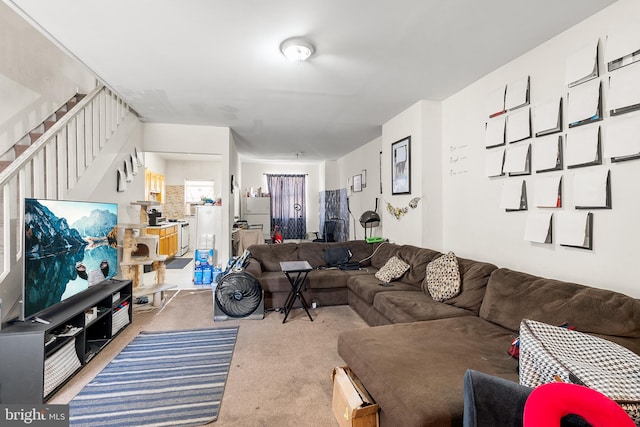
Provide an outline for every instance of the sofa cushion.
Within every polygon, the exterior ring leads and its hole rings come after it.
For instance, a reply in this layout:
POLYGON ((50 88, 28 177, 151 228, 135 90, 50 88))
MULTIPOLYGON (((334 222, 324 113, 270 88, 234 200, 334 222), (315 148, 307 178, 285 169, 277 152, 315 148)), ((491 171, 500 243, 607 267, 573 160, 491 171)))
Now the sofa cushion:
POLYGON ((280 271, 274 272, 269 271, 265 271, 259 278, 260 284, 265 292, 288 292, 292 289, 289 281, 284 273, 280 271))
POLYGON ((346 288, 347 275, 344 271, 337 269, 322 269, 318 270, 314 270, 309 273, 305 282, 305 287, 311 289, 346 288))
POLYGON ((456 296, 460 291, 460 274, 456 256, 452 251, 447 254, 441 256, 427 265, 425 278, 422 285, 422 289, 431 296, 433 300, 441 302, 456 296))
POLYGON ((392 323, 403 323, 453 317, 457 317, 471 315, 476 315, 470 311, 434 301, 430 296, 423 292, 415 290, 411 291, 381 292, 375 295, 374 300, 373 307, 384 316, 392 323))
POLYGON ((398 252, 398 255, 411 266, 409 270, 403 277, 402 281, 420 288, 425 276, 426 266, 432 261, 441 255, 443 255, 440 252, 428 249, 407 245, 403 245, 398 252))
POLYGON ((297 253, 297 243, 284 243, 282 244, 260 245, 253 245, 248 248, 252 257, 260 262, 263 268, 263 271, 281 271, 280 266, 280 261, 295 261, 299 260, 297 253))
POLYGON ((326 265, 330 267, 341 266, 339 265, 346 264, 351 258, 352 254, 348 247, 344 246, 337 246, 333 247, 323 248, 323 256, 325 260, 326 265))
POLYGON ((347 286, 351 291, 369 304, 373 304, 374 298, 377 293, 384 292, 407 291, 415 291, 420 292, 414 286, 406 284, 402 282, 396 281, 387 286, 381 286, 380 281, 372 274, 365 274, 363 275, 349 275, 347 282, 347 286))
POLYGON ((346 245, 352 253, 351 262, 359 262, 361 267, 366 267, 371 265, 371 256, 374 249, 374 245, 363 240, 350 240, 352 241, 342 242, 341 243, 346 245))
POLYGON ((363 240, 353 240, 355 241, 337 242, 300 242, 297 246, 297 259, 308 261, 313 268, 323 267, 327 265, 325 258, 325 250, 339 247, 346 247, 351 253, 350 262, 359 262, 364 260, 361 264, 362 267, 370 265, 370 259, 373 249, 373 245, 367 243, 363 240))
POLYGON ((380 269, 392 256, 397 255, 401 247, 402 246, 394 244, 387 242, 382 242, 375 248, 371 258, 371 266, 380 269))
POLYGON ((323 266, 327 266, 324 258, 324 249, 328 247, 332 247, 329 243, 313 242, 299 242, 297 249, 297 259, 307 261, 314 269, 323 266))
POLYGON ((475 316, 460 317, 421 322, 404 323, 346 331, 338 336, 338 353, 361 381, 381 408, 381 424, 399 426, 445 426, 462 425, 463 407, 463 376, 467 369, 473 369, 517 382, 517 361, 505 356, 504 344, 515 335, 507 330, 475 316))
POLYGON ((607 290, 589 287, 573 283, 543 278, 524 273, 502 268, 494 271, 491 275, 479 313, 480 317, 514 331, 518 330, 522 319, 526 318, 554 325, 566 323, 576 326, 577 330, 583 332, 624 337, 640 337, 640 301, 625 295, 607 290))
POLYGON ((459 295, 445 301, 444 303, 469 310, 478 313, 483 300, 488 280, 492 272, 498 268, 494 264, 476 261, 459 257, 457 258, 461 281, 461 291, 459 295))
POLYGON ((388 283, 392 281, 401 277, 409 268, 409 264, 404 261, 397 256, 392 256, 385 264, 382 268, 375 273, 375 277, 379 280, 384 283, 388 283))

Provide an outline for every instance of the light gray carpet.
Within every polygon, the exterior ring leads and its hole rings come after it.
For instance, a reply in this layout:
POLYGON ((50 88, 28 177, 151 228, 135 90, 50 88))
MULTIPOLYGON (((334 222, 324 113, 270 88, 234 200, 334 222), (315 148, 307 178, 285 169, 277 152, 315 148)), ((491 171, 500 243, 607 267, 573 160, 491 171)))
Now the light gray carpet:
POLYGON ((179 329, 227 326, 240 326, 218 420, 208 425, 220 427, 239 426, 337 426, 331 408, 332 389, 331 376, 333 367, 345 364, 336 351, 337 337, 341 331, 367 327, 366 323, 347 306, 323 307, 311 311, 315 321, 310 321, 303 310, 295 309, 290 315, 286 324, 282 324, 283 314, 269 311, 264 320, 237 320, 213 323, 212 306, 213 302, 211 290, 182 290, 178 292, 167 292, 168 300, 163 309, 144 312, 136 308, 133 324, 124 330, 115 340, 48 402, 53 403, 67 403, 112 359, 142 330, 158 331, 179 329))

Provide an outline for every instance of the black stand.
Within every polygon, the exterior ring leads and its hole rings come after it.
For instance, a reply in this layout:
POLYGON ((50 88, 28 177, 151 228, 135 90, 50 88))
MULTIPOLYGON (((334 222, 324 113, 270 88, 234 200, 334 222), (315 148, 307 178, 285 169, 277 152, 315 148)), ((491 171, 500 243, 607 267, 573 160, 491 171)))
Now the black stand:
POLYGON ((309 311, 309 307, 302 293, 302 288, 309 272, 313 269, 307 261, 293 261, 291 262, 281 262, 281 270, 284 272, 290 283, 292 288, 287 297, 284 307, 285 316, 282 323, 285 323, 296 299, 298 298, 310 320, 314 321, 309 311))

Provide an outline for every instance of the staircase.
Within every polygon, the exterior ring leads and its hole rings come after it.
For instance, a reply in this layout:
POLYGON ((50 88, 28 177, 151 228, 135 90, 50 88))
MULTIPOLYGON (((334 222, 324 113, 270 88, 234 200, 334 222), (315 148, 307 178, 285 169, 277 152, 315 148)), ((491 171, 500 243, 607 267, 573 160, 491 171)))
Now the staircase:
POLYGON ((78 103, 86 95, 76 94, 61 106, 41 123, 29 132, 19 141, 12 147, 3 154, 0 158, 0 172, 7 168, 15 160, 26 151, 29 146, 34 143, 48 130, 78 103))
POLYGON ((13 268, 19 268, 22 255, 22 238, 24 220, 22 209, 23 198, 65 199, 68 193, 86 172, 128 114, 135 114, 119 96, 101 84, 86 96, 78 94, 62 105, 0 157, 0 243, 0 287, 13 268))

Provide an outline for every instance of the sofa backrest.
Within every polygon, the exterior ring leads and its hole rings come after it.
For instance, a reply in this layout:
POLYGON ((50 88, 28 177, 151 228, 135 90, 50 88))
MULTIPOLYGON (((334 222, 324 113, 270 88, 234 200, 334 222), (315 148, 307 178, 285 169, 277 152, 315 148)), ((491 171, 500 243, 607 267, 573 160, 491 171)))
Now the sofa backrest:
POLYGON ((400 245, 395 244, 387 242, 383 242, 375 246, 374 250, 373 255, 371 259, 371 265, 376 268, 381 268, 392 256, 397 255, 401 247, 400 245))
POLYGON ((476 261, 469 259, 457 257, 461 281, 461 291, 456 297, 443 301, 444 303, 472 311, 477 314, 479 311, 485 295, 487 285, 491 275, 498 267, 489 263, 476 261))
POLYGON ((421 248, 410 245, 403 245, 397 253, 399 257, 410 265, 410 269, 398 280, 411 285, 420 288, 425 277, 427 264, 442 255, 440 252, 424 248, 421 248))
POLYGON ((252 257, 261 263, 263 271, 281 271, 279 262, 284 261, 298 261, 297 249, 298 247, 297 243, 283 243, 281 244, 272 244, 268 245, 264 244, 252 245, 248 249, 252 257))
MULTIPOLYGON (((325 255, 326 248, 346 247, 351 251, 352 255, 349 262, 357 262, 370 257, 373 251, 373 245, 370 244, 363 240, 352 240, 354 241, 334 242, 307 242, 275 244, 263 244, 253 245, 248 248, 251 254, 251 257, 259 262, 263 271, 280 271, 280 261, 307 260, 314 269, 322 266, 326 266, 325 255)), ((370 265, 370 258, 360 265, 365 266, 370 265)))
MULTIPOLYGON (((327 265, 325 258, 325 251, 329 248, 333 248, 344 247, 348 248, 351 253, 351 257, 348 262, 358 262, 369 257, 372 253, 373 249, 372 245, 363 240, 351 240, 353 241, 333 242, 301 242, 298 244, 297 255, 299 260, 305 260, 309 262, 313 268, 327 265)), ((365 266, 370 265, 370 260, 367 260, 360 265, 365 266)))
POLYGON ((494 271, 491 275, 479 313, 480 317, 514 331, 519 330, 521 320, 525 318, 539 321, 554 325, 559 325, 565 322, 575 326, 578 331, 597 334, 624 337, 640 337, 640 300, 612 291, 590 287, 578 284, 543 278, 524 273, 502 268, 494 271))

